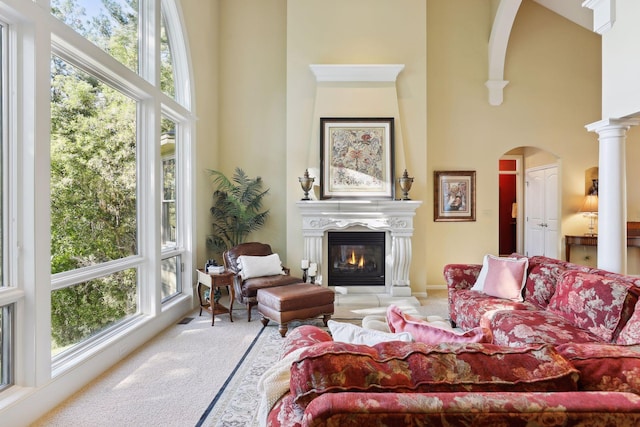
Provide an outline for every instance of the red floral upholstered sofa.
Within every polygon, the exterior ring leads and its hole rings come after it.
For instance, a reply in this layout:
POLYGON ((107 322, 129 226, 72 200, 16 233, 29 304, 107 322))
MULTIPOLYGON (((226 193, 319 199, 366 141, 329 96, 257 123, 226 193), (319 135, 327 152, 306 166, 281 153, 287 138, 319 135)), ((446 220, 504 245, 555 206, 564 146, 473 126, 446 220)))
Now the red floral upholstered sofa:
POLYGON ((485 283, 483 292, 471 290, 481 270, 481 265, 458 264, 445 266, 444 273, 447 283, 451 320, 465 331, 482 327, 490 330, 493 343, 454 343, 432 344, 392 341, 371 346, 335 342, 328 333, 314 326, 304 325, 291 331, 285 342, 281 358, 286 372, 284 392, 268 400, 262 419, 269 427, 310 426, 531 426, 636 426, 640 424, 640 279, 599 270, 544 257, 527 258, 522 294, 505 299, 484 293, 496 287, 485 283))
MULTIPOLYGON (((520 298, 506 299, 471 290, 483 266, 474 264, 451 264, 444 267, 444 275, 447 286, 451 321, 464 330, 482 326, 491 330, 494 344, 513 346, 519 346, 537 343, 563 344, 568 343, 603 343, 623 345, 640 344, 640 278, 618 274, 541 256, 527 258, 528 264, 525 274, 525 285, 520 298)), ((524 257, 513 255, 525 262, 524 257)))
POLYGON ((287 371, 285 390, 276 397, 271 396, 261 418, 262 424, 272 427, 317 426, 532 426, 640 426, 640 386, 630 378, 639 378, 640 362, 630 348, 610 346, 607 354, 601 353, 601 358, 592 360, 586 357, 592 349, 568 346, 565 350, 566 358, 550 344, 536 344, 523 347, 512 347, 478 343, 463 343, 430 345, 417 342, 383 342, 372 346, 334 342, 328 333, 314 326, 305 325, 295 329, 287 336, 281 357, 287 371), (600 378, 608 375, 610 380, 604 387, 600 378), (602 363, 605 358, 613 359, 615 363, 602 363))

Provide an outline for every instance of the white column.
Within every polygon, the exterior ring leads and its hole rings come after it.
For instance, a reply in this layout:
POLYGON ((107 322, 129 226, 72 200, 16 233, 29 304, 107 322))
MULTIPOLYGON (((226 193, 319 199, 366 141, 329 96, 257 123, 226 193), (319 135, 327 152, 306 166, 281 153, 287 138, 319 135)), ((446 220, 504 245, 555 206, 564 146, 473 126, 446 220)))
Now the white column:
POLYGON ((626 225, 627 214, 626 195, 626 165, 625 148, 626 134, 630 126, 640 125, 640 119, 605 119, 585 126, 588 131, 599 133, 599 173, 598 196, 599 200, 598 229, 597 266, 602 269, 625 274, 627 267, 626 225))

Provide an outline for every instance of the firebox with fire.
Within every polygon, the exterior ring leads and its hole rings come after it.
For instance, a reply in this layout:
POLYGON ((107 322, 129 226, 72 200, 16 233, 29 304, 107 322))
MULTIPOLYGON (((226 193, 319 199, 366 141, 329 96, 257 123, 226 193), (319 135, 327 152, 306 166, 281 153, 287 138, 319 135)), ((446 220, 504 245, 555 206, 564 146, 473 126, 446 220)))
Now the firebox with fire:
POLYGON ((377 262, 374 258, 365 259, 364 249, 361 247, 348 249, 340 252, 347 252, 347 257, 341 254, 332 258, 333 268, 342 272, 375 271, 377 268, 377 262))
POLYGON ((328 273, 330 285, 377 285, 384 284, 384 233, 372 232, 338 232, 329 234, 328 259, 328 273))

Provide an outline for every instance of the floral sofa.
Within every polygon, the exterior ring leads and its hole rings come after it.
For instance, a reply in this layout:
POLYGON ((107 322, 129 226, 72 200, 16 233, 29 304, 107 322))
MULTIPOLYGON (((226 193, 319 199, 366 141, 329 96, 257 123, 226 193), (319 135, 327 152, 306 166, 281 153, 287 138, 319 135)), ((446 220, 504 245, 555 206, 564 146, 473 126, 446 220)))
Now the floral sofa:
POLYGON ((432 345, 416 342, 391 341, 372 345, 352 344, 334 341, 326 331, 311 325, 305 325, 292 330, 285 340, 281 360, 286 376, 271 373, 262 377, 258 387, 263 393, 261 425, 273 427, 322 426, 533 426, 640 426, 640 385, 630 378, 640 378, 638 350, 609 345, 608 353, 598 351, 602 357, 593 359, 588 356, 593 349, 567 346, 564 357, 552 344, 537 344, 520 347, 500 346, 488 343, 447 343, 432 345), (284 386, 280 393, 265 392, 265 384, 273 382, 284 386), (604 358, 611 358, 615 363, 602 363, 604 358), (606 376, 611 380, 603 384, 600 379, 606 376))
POLYGON ((458 264, 445 266, 451 321, 464 330, 482 329, 492 341, 467 343, 382 342, 374 345, 353 344, 335 341, 322 329, 308 325, 293 329, 285 341, 281 357, 280 375, 267 376, 263 383, 280 382, 281 393, 263 393, 261 424, 271 427, 308 426, 531 426, 640 426, 640 279, 542 257, 526 258, 521 289, 505 298, 489 295, 496 288, 487 282, 483 291, 471 290, 482 270, 482 265, 458 264))
POLYGON ((483 265, 469 264, 452 264, 444 266, 444 275, 448 290, 449 313, 452 323, 464 330, 481 326, 491 331, 494 345, 520 346, 537 343, 551 343, 556 345, 574 343, 603 343, 623 345, 640 344, 640 278, 618 274, 541 256, 527 258, 515 254, 510 258, 525 261, 529 264, 524 273, 524 287, 516 298, 507 299, 472 290, 483 265))

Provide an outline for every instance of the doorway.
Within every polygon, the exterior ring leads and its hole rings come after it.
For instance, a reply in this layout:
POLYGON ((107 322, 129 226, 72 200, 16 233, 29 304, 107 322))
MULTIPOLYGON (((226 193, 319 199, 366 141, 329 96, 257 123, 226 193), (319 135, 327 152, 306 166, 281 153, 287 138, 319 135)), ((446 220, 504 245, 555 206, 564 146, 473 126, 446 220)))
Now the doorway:
POLYGON ((552 258, 558 258, 559 228, 559 171, 557 165, 548 165, 526 170, 526 244, 525 255, 530 256, 542 255, 552 258))
POLYGON ((502 256, 507 256, 515 252, 522 253, 522 222, 520 218, 522 217, 522 156, 518 155, 504 155, 499 160, 499 254, 502 256))
POLYGON ((559 220, 560 192, 559 181, 560 159, 550 152, 531 146, 520 146, 507 151, 499 159, 499 255, 509 255, 514 252, 530 256, 541 255, 557 257, 559 253, 560 224, 559 220), (515 251, 512 252, 514 228, 515 230, 515 251), (544 224, 547 226, 535 227, 528 227, 537 224, 544 224), (542 182, 537 179, 541 178, 544 183, 540 188, 536 185, 542 182), (537 171, 533 176, 528 176, 532 171, 537 171), (547 169, 546 175, 539 171, 547 169), (515 178, 515 189, 512 187, 515 178), (544 207, 545 211, 538 211, 544 207))

